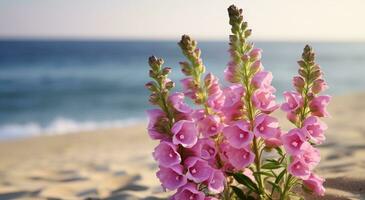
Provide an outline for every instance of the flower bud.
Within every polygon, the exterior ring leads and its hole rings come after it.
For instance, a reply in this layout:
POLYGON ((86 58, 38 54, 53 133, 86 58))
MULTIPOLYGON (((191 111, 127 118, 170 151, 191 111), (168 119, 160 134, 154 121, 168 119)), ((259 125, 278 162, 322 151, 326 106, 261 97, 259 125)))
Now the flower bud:
POLYGON ((146 82, 145 87, 152 92, 157 91, 157 86, 155 82, 151 81, 147 83, 146 82))
POLYGON ((255 61, 251 66, 251 70, 254 72, 257 72, 262 70, 263 68, 262 64, 260 60, 255 61))
POLYGON ((150 66, 152 67, 150 68, 154 71, 159 71, 161 64, 162 66, 164 62, 162 58, 158 58, 154 56, 150 56, 148 61, 150 66))
POLYGON ((187 76, 190 76, 192 73, 191 67, 189 63, 187 62, 179 62, 179 63, 181 67, 182 72, 187 76))
POLYGON ((167 74, 171 73, 172 69, 169 67, 165 67, 164 69, 163 67, 162 74, 165 75, 169 75, 167 74))
POLYGON ((154 92, 150 95, 149 100, 149 102, 154 105, 158 103, 159 99, 159 95, 155 92, 154 92))
POLYGON ((304 79, 300 76, 294 76, 292 82, 293 85, 298 92, 301 93, 304 87, 305 83, 304 79))
POLYGON ((241 59, 242 59, 243 62, 246 62, 250 60, 250 56, 246 54, 244 55, 243 55, 241 59))
POLYGON ((306 63, 302 60, 301 60, 297 61, 297 62, 301 68, 306 68, 307 67, 306 63))
POLYGON ((165 85, 166 89, 170 90, 171 89, 174 87, 175 87, 175 83, 172 81, 168 81, 165 85))
POLYGON ((245 31, 244 34, 246 35, 244 35, 246 38, 250 36, 252 32, 252 29, 249 29, 245 31))
POLYGON ((251 50, 249 54, 251 61, 253 61, 260 60, 261 58, 261 54, 262 50, 257 48, 256 48, 252 50, 251 50))
POLYGON ((287 117, 288 120, 294 124, 296 124, 297 120, 298 122, 298 117, 296 113, 294 112, 288 112, 286 117, 287 117))
POLYGON ((243 22, 241 26, 241 29, 244 30, 248 27, 248 23, 247 22, 243 22))
POLYGON ((303 77, 307 77, 307 73, 305 69, 301 68, 298 70, 298 73, 303 77))
POLYGON ((195 51, 196 57, 200 57, 201 55, 201 50, 198 48, 196 48, 195 51))
POLYGON ((154 78, 156 78, 156 74, 153 70, 149 70, 149 77, 154 78))
POLYGON ((311 76, 312 80, 315 80, 321 77, 322 75, 322 74, 321 70, 317 69, 319 70, 315 70, 315 71, 311 73, 311 76))
POLYGON ((322 79, 318 79, 313 82, 312 91, 314 94, 318 94, 318 93, 322 92, 328 88, 327 83, 322 79))

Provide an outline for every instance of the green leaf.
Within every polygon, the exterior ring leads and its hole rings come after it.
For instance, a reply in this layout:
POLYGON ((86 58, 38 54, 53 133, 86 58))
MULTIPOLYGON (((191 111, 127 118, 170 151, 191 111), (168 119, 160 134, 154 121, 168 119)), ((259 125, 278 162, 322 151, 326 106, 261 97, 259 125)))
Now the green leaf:
POLYGON ((286 168, 284 168, 277 177, 275 181, 276 184, 280 184, 279 183, 283 177, 286 172, 286 168))
POLYGON ((281 165, 276 163, 271 162, 264 164, 262 167, 262 169, 277 169, 283 166, 281 166, 281 165))
POLYGON ((231 186, 232 189, 238 198, 238 199, 242 200, 246 200, 247 198, 243 191, 241 191, 243 190, 235 186, 231 186))
POLYGON ((272 173, 263 171, 259 171, 261 172, 253 172, 254 175, 259 174, 264 175, 270 177, 274 177, 274 175, 272 173))
POLYGON ((259 193, 257 185, 248 177, 241 173, 233 173, 232 175, 238 183, 242 184, 246 186, 250 189, 256 192, 257 193, 259 193))
POLYGON ((279 147, 277 147, 275 148, 280 156, 281 156, 285 155, 283 154, 283 150, 279 147))
POLYGON ((266 159, 266 162, 270 163, 274 163, 278 164, 279 162, 277 160, 273 159, 266 159))
POLYGON ((269 184, 272 185, 274 191, 275 189, 281 194, 282 193, 281 189, 279 185, 271 181, 268 181, 269 184))

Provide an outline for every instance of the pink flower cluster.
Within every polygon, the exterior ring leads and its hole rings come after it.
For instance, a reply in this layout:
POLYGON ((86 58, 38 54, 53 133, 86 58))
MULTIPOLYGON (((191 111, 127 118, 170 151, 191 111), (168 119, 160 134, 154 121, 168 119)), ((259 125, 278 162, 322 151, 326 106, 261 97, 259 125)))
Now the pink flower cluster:
POLYGON ((327 85, 322 76, 321 68, 315 62, 315 56, 311 47, 305 46, 299 65, 299 75, 293 78, 294 91, 288 91, 284 93, 285 102, 281 105, 276 102, 275 89, 272 85, 273 76, 271 72, 265 70, 261 62, 262 51, 246 41, 251 32, 242 16, 242 10, 233 5, 228 8, 231 26, 230 49, 231 59, 223 74, 229 85, 222 88, 217 77, 210 73, 204 75, 205 69, 197 43, 187 35, 183 35, 179 45, 188 61, 180 62, 182 72, 187 76, 181 80, 183 91, 170 93, 175 84, 167 77, 172 69, 163 66, 163 60, 152 56, 149 60, 151 81, 145 85, 151 91, 150 102, 160 108, 146 111, 149 117, 148 132, 151 138, 160 141, 152 154, 158 165, 157 176, 165 190, 174 191, 173 200, 253 199, 273 198, 288 199, 295 195, 291 190, 295 184, 301 184, 317 195, 324 195, 323 179, 312 172, 319 163, 321 154, 315 146, 324 142, 326 125, 320 118, 330 116, 326 109, 331 97, 318 94, 326 89, 327 85), (285 112, 288 120, 294 124, 294 128, 285 133, 281 130, 278 120, 271 114, 280 107, 285 112), (277 158, 270 158, 263 154, 268 151, 275 151, 277 158), (194 103, 194 108, 186 103, 186 96, 194 103), (270 184, 272 188, 265 188, 270 184))
MULTIPOLYGON (((305 186, 319 195, 324 195, 324 189, 323 185, 324 179, 314 174, 312 170, 317 166, 320 161, 320 154, 318 149, 312 145, 322 144, 325 139, 324 131, 327 129, 327 125, 319 119, 322 117, 328 117, 329 115, 326 109, 327 105, 330 100, 330 96, 326 95, 320 96, 316 95, 325 90, 327 86, 320 74, 312 84, 309 80, 305 80, 300 76, 293 77, 293 84, 297 91, 284 92, 285 102, 281 105, 281 109, 287 113, 287 118, 292 122, 297 125, 298 128, 292 129, 281 137, 286 151, 291 157, 291 162, 288 168, 289 173, 302 180, 305 186)), ((319 66, 314 66, 319 70, 319 66)))
MULTIPOLYGON (((169 190, 177 190, 176 194, 171 198, 178 200, 186 199, 203 200, 214 199, 214 195, 222 192, 225 186, 225 175, 223 171, 219 169, 217 158, 218 158, 218 150, 216 146, 215 137, 222 131, 223 125, 220 114, 208 114, 202 109, 192 110, 184 101, 184 93, 172 93, 168 99, 168 104, 172 108, 172 112, 176 120, 169 132, 157 132, 159 124, 156 122, 166 117, 161 110, 156 109, 148 111, 150 117, 149 132, 152 139, 160 139, 160 143, 155 149, 153 155, 159 166, 159 170, 156 175, 160 180, 163 187, 169 190), (206 195, 208 189, 210 196, 206 195)), ((216 77, 208 73, 205 79, 208 93, 207 104, 210 109, 217 111, 222 107, 225 97, 218 84, 216 77)))
MULTIPOLYGON (((247 109, 245 103, 246 88, 239 84, 232 84, 222 90, 216 77, 209 72, 204 78, 204 91, 206 96, 204 104, 206 109, 191 109, 184 101, 184 97, 187 96, 194 100, 200 95, 201 86, 194 84, 193 76, 185 78, 181 81, 184 91, 171 94, 168 98, 168 104, 171 108, 175 121, 170 131, 162 128, 166 125, 157 122, 168 121, 166 113, 158 109, 154 109, 147 111, 150 121, 148 127, 148 131, 151 138, 160 140, 159 144, 155 149, 153 155, 159 166, 157 176, 166 190, 178 190, 172 199, 207 199, 206 194, 210 194, 210 199, 224 190, 226 182, 226 171, 244 171, 255 159, 255 155, 252 151, 251 145, 254 137, 262 138, 268 147, 277 147, 281 145, 281 133, 277 119, 269 115, 280 106, 275 102, 274 89, 271 84, 273 78, 271 73, 263 70, 262 64, 257 68, 262 50, 254 49, 249 53, 256 56, 251 59, 258 59, 251 66, 254 76, 249 84, 253 86, 251 99, 252 105, 257 111, 252 121, 243 117, 247 109)), ((225 72, 230 73, 231 65, 225 72)))

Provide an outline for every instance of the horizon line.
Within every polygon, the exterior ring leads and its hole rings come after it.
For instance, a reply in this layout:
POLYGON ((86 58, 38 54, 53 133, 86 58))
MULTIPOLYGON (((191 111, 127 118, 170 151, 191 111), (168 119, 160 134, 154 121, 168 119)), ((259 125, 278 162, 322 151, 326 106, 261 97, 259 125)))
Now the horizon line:
MULTIPOLYGON (((53 42, 62 41, 66 42, 71 41, 69 42, 75 41, 86 42, 90 41, 101 42, 142 42, 178 42, 180 38, 144 38, 122 37, 0 37, 0 42, 13 41, 42 41, 46 42, 48 41, 53 42)), ((365 40, 351 40, 339 39, 335 40, 331 39, 310 39, 312 38, 304 39, 268 39, 258 38, 256 39, 254 38, 250 41, 257 42, 278 42, 299 43, 303 42, 326 43, 365 43, 365 40)), ((197 42, 228 42, 228 35, 227 38, 202 38, 198 37, 197 42)))

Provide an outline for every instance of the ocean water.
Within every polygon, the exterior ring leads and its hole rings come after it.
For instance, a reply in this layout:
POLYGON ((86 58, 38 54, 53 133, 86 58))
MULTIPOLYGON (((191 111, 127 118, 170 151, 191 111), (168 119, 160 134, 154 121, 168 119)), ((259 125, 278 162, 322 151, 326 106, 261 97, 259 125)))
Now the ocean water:
MULTIPOLYGON (((168 42, 164 41, 0 41, 0 139, 7 139, 42 134, 74 132, 81 130, 91 130, 96 128, 119 127, 145 120, 144 110, 151 107, 147 102, 148 93, 143 84, 148 81, 148 71, 147 58, 151 55, 162 56, 165 60, 166 65, 173 68, 173 73, 171 77, 176 83, 182 76, 177 62, 184 60, 175 41, 168 42)), ((330 86, 329 93, 333 95, 340 95, 365 90, 365 43, 318 43, 311 43, 317 53, 318 62, 322 67, 330 86)), ((305 43, 281 42, 257 42, 255 46, 264 49, 263 56, 263 63, 265 68, 273 72, 274 76, 273 84, 278 90, 277 95, 279 99, 283 91, 290 89, 290 80, 297 70, 296 62, 299 58, 305 43)), ((223 80, 223 71, 228 60, 227 43, 223 42, 199 42, 204 62, 208 69, 223 80)))

